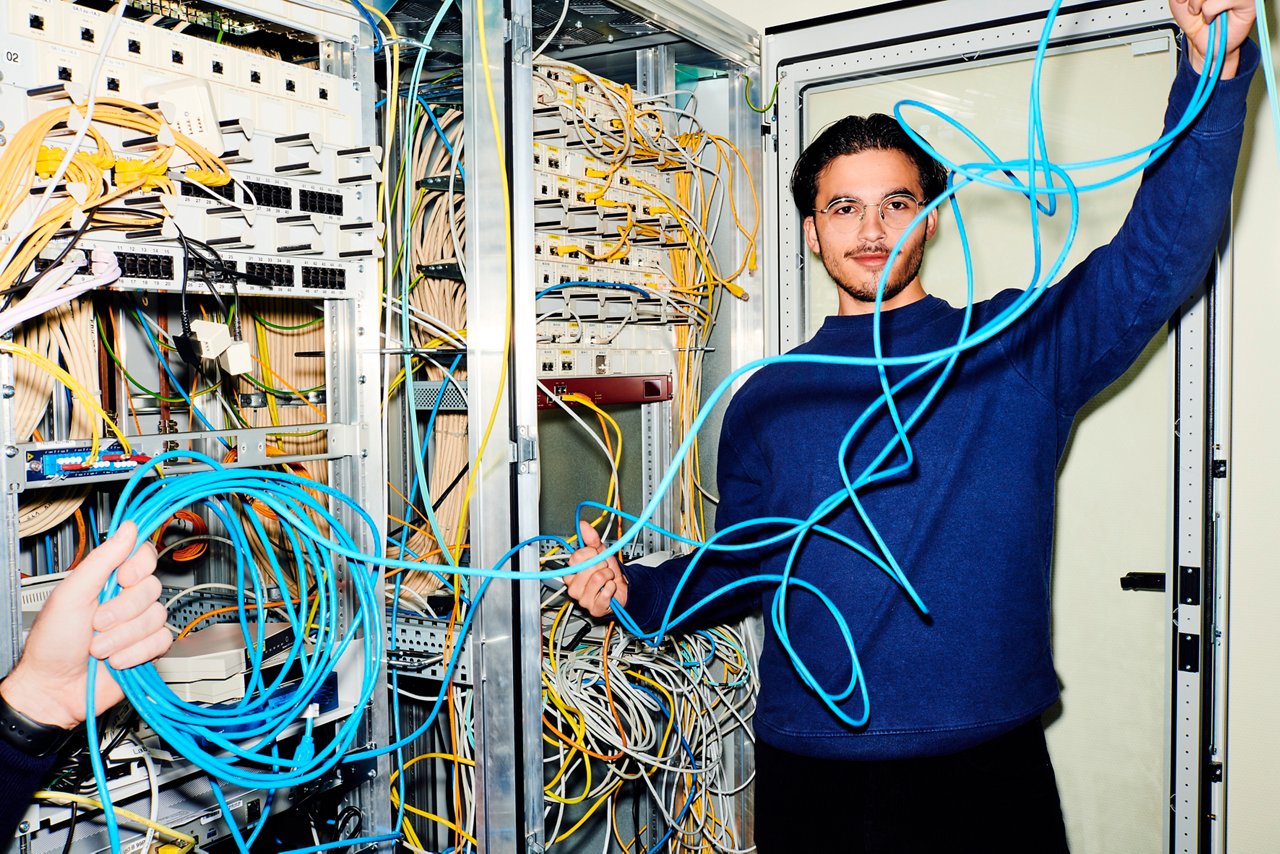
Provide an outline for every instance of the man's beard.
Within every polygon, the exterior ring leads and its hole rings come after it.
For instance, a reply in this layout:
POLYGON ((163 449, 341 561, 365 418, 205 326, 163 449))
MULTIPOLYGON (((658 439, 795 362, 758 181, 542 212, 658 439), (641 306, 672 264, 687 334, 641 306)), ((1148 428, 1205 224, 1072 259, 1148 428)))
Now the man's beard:
MULTIPOLYGON (((905 289, 918 275, 922 262, 925 241, 921 240, 904 247, 894 261, 885 284, 882 301, 889 301, 905 289)), ((842 270, 833 263, 825 246, 820 246, 822 261, 828 273, 841 290, 857 301, 865 303, 875 303, 877 290, 883 270, 874 273, 867 280, 856 282, 847 281, 841 276, 842 270)), ((875 253, 888 255, 894 246, 891 242, 887 245, 877 244, 864 244, 844 253, 843 258, 855 263, 854 258, 859 255, 875 253)))

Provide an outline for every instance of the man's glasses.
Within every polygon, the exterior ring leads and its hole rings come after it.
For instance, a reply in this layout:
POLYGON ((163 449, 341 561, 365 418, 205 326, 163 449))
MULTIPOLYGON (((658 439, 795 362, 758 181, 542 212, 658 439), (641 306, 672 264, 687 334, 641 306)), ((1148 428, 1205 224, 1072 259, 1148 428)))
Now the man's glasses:
POLYGON ((896 194, 885 197, 875 207, 856 199, 843 197, 837 198, 821 209, 814 212, 828 215, 832 227, 843 232, 853 232, 859 228, 869 207, 878 208, 880 219, 886 227, 895 230, 905 229, 917 215, 925 200, 916 198, 908 194, 896 194))

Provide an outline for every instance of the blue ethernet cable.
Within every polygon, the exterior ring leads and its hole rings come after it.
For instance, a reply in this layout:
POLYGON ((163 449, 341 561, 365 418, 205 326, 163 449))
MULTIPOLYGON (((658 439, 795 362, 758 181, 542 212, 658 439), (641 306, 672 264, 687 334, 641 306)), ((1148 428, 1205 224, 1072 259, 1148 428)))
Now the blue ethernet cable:
POLYGON ((600 281, 583 280, 581 281, 568 281, 551 285, 536 293, 535 299, 539 299, 561 289, 578 287, 585 288, 612 289, 633 292, 645 297, 651 296, 651 294, 638 286, 626 284, 600 281))
POLYGON ((376 53, 381 51, 383 46, 383 41, 380 29, 377 23, 369 11, 360 0, 351 0, 351 3, 372 30, 375 42, 372 50, 376 53))
MULTIPOLYGON (((1016 312, 1013 306, 982 329, 962 336, 956 344, 943 350, 928 354, 919 354, 891 359, 884 357, 877 344, 877 352, 874 357, 842 358, 789 357, 783 356, 755 362, 733 373, 713 394, 683 443, 676 457, 683 458, 688 452, 691 438, 697 434, 714 404, 733 380, 747 372, 765 364, 781 362, 810 362, 845 365, 872 365, 882 372, 885 366, 893 364, 912 364, 921 366, 913 377, 918 380, 933 369, 943 367, 962 351, 987 340, 1016 319, 1029 308, 1036 295, 1036 288, 1043 289, 1061 267, 1061 263, 1056 263, 1042 281, 1038 276, 1034 287, 1028 291, 1028 297, 1021 299, 1026 305, 1018 305, 1016 312)), ((844 493, 836 493, 829 502, 825 502, 807 519, 772 519, 750 520, 741 527, 753 524, 760 526, 775 524, 790 526, 796 538, 792 551, 793 558, 800 539, 812 532, 827 536, 842 537, 833 531, 825 531, 819 523, 821 517, 835 507, 831 502, 847 497, 856 501, 856 490, 873 479, 888 476, 889 469, 878 469, 879 464, 888 456, 887 452, 875 465, 871 466, 854 480, 844 468, 845 459, 840 460, 845 488, 844 493)), ((1053 206, 1053 195, 1066 194, 1074 200, 1077 190, 1070 182, 1063 169, 1046 162, 1040 166, 1034 154, 1037 147, 1044 156, 1046 147, 1034 137, 1028 159, 1024 164, 1028 173, 1028 182, 1021 191, 1028 196, 1033 208, 1033 229, 1037 210, 1044 211, 1046 206, 1039 203, 1041 195, 1051 196, 1047 206, 1053 206), (1047 175, 1045 188, 1036 189, 1035 176, 1039 171, 1047 175), (1060 177, 1064 183, 1059 187, 1053 184, 1054 175, 1060 177)), ((337 542, 322 536, 308 539, 308 545, 294 544, 295 554, 305 554, 309 560, 319 560, 330 574, 334 567, 320 558, 316 551, 322 549, 328 553, 330 560, 334 557, 343 557, 350 561, 367 560, 369 565, 396 566, 407 562, 395 562, 362 554, 354 548, 354 543, 337 542)), ((522 579, 549 578, 562 573, 558 571, 527 573, 499 569, 528 543, 522 543, 506 555, 495 567, 486 569, 459 568, 453 569, 461 574, 480 576, 486 579, 477 592, 477 601, 493 578, 518 578, 522 579)), ((789 576, 791 564, 789 560, 787 572, 779 576, 761 576, 737 581, 706 597, 692 609, 673 620, 671 612, 674 608, 674 597, 664 621, 668 624, 684 619, 692 611, 709 603, 713 598, 724 595, 746 584, 763 581, 780 583, 780 592, 793 584, 806 590, 804 581, 789 576)), ((885 386, 881 404, 895 409, 894 417, 896 432, 894 442, 902 442, 904 451, 909 453, 909 431, 911 426, 920 416, 920 406, 904 420, 897 412, 892 397, 895 388, 887 386, 887 377, 883 377, 881 382, 885 386)), ((635 523, 623 536, 594 560, 574 567, 576 572, 597 564, 618 551, 649 523, 654 511, 652 502, 639 517, 630 517, 635 523)), ((981 180, 996 172, 1008 173, 1019 167, 1020 161, 1010 161, 1005 163, 971 164, 953 170, 967 181, 981 180)), ((276 484, 257 494, 262 503, 270 506, 293 524, 305 524, 306 513, 291 513, 282 505, 272 504, 269 499, 276 484)), ((863 555, 887 573, 896 581, 905 582, 905 575, 891 562, 881 561, 868 552, 863 555)), ((773 615, 776 622, 780 620, 785 624, 785 608, 779 606, 785 604, 785 595, 780 599, 776 594, 773 615)), ((700 545, 700 550, 691 566, 708 550, 716 550, 712 544, 726 532, 720 532, 712 540, 700 545)), ((669 470, 658 491, 659 495, 664 494, 675 477, 675 468, 669 470)), ((426 569, 422 563, 414 562, 406 568, 426 569)), ((1219 67, 1219 61, 1215 56, 1209 77, 1215 73, 1213 69, 1219 67)), ((845 544, 858 551, 863 548, 850 540, 845 544)), ((366 751, 364 755, 373 755, 393 748, 388 747, 371 752, 366 751)), ((970 303, 972 302, 972 275, 969 271, 970 303)), ((112 531, 116 528, 119 511, 118 506, 117 517, 113 517, 112 531)), ((456 658, 449 663, 448 673, 452 672, 456 658)), ((627 622, 625 613, 618 608, 620 618, 627 622)), ((469 624, 470 612, 461 634, 465 635, 465 629, 469 624)), ((279 765, 290 766, 290 761, 280 760, 279 765)), ((858 673, 855 668, 855 681, 862 683, 858 673)), ((329 525, 331 531, 339 530, 341 526, 329 525)), ((212 469, 218 465, 211 460, 207 460, 212 469)), ((815 595, 822 595, 815 589, 807 590, 815 595)), ((877 303, 877 325, 879 316, 879 297, 877 303)), ((1038 117, 1038 106, 1032 113, 1038 117)), ((332 490, 320 490, 333 495, 332 490)), ((541 539, 552 539, 545 536, 530 541, 541 539)), ((842 626, 842 630, 847 633, 847 626, 842 626)), ((438 700, 434 712, 439 710, 438 700)), ((315 487, 314 483, 308 482, 308 486, 315 487)), ((347 839, 342 844, 352 844, 347 839)), ((892 267, 892 260, 885 268, 892 267)), ((717 544, 726 550, 725 544, 717 544)), ((865 685, 862 693, 865 701, 865 685)), ((134 695, 130 693, 130 699, 134 701, 134 695)), ((883 281, 879 290, 883 292, 883 281)), ((924 603, 918 603, 922 610, 924 603)), ((635 627, 633 621, 629 628, 635 627)), ((91 680, 93 671, 91 667, 91 680)))

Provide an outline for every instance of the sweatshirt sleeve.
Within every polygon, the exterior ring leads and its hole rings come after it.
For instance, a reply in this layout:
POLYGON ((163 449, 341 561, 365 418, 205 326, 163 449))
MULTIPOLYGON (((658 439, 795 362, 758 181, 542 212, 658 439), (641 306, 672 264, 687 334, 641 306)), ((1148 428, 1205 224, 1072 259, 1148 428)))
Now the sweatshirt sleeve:
MULTIPOLYGON (((759 572, 761 552, 753 549, 743 552, 707 551, 689 573, 693 555, 678 557, 653 567, 631 564, 623 567, 628 583, 627 611, 645 631, 654 631, 659 627, 673 598, 676 602, 671 617, 677 617, 706 596, 726 585, 759 572), (680 584, 687 573, 688 580, 680 584)), ((717 461, 717 483, 719 500, 715 520, 716 532, 723 532, 740 522, 754 518, 761 512, 763 484, 768 480, 741 394, 731 402, 722 426, 717 461)), ((758 606, 760 585, 745 585, 717 599, 685 621, 668 628, 689 629, 719 624, 742 616, 758 606)), ((716 541, 725 543, 754 541, 761 538, 761 530, 752 526, 736 538, 732 535, 716 541)))
MULTIPOLYGON (((1007 354, 1020 374, 1051 401, 1062 416, 1073 416, 1087 401, 1125 372, 1157 331, 1204 281, 1227 221, 1243 130, 1249 84, 1261 56, 1257 45, 1247 40, 1241 47, 1238 72, 1232 79, 1220 81, 1197 119, 1145 173, 1129 214, 1113 241, 1095 251, 1043 295, 1040 301, 1002 337, 1007 354)), ((1176 125, 1190 102, 1199 78, 1183 55, 1171 90, 1164 124, 1166 130, 1176 125)))
POLYGON ((6 839, 11 839, 33 799, 33 795, 48 778, 58 760, 57 754, 44 757, 33 757, 4 742, 0 742, 0 833, 6 839))

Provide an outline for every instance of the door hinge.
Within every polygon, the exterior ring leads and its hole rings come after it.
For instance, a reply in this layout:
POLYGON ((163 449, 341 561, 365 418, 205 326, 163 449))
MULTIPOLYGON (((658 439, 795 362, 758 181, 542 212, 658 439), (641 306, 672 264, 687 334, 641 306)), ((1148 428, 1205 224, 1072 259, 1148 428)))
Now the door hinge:
POLYGON ((521 473, 529 472, 531 463, 537 462, 537 440, 527 427, 521 426, 518 430, 516 441, 512 443, 511 454, 511 462, 517 464, 521 473))

